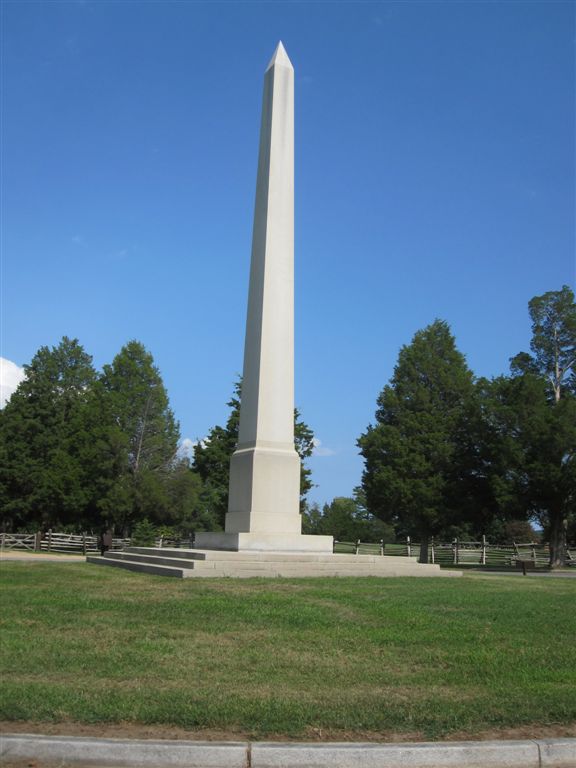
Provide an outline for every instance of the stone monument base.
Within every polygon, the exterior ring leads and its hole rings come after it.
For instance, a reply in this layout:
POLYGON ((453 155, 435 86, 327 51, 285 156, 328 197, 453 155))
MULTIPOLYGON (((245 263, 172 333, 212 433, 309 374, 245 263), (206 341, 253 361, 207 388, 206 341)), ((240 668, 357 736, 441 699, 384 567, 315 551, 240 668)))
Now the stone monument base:
POLYGON ((322 553, 333 554, 333 537, 329 536, 293 534, 245 532, 202 532, 195 535, 195 548, 202 550, 213 550, 241 552, 276 552, 299 553, 322 553))
POLYGON ((208 550, 193 549, 130 547, 123 551, 107 551, 104 557, 88 556, 87 562, 99 565, 112 566, 145 573, 180 578, 243 578, 262 577, 266 578, 325 577, 457 577, 462 575, 461 571, 441 570, 437 564, 417 564, 416 558, 396 556, 281 552, 208 550))

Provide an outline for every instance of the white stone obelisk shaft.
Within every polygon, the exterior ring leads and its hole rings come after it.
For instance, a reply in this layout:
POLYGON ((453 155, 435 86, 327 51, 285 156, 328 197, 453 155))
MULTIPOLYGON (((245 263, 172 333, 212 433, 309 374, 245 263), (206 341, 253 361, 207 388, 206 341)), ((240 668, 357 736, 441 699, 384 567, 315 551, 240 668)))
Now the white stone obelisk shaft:
POLYGON ((281 42, 265 73, 254 222, 251 269, 245 347, 239 441, 239 448, 253 447, 257 444, 275 443, 273 447, 294 451, 293 413, 294 405, 294 180, 294 71, 281 42))
POLYGON ((238 446, 231 459, 230 470, 229 504, 224 534, 206 533, 197 534, 197 547, 243 550, 267 550, 332 552, 332 537, 302 535, 299 507, 300 487, 300 460, 294 446, 294 72, 283 46, 280 42, 265 74, 253 235, 238 446))
POLYGON ((294 447, 294 184, 294 70, 281 42, 265 72, 254 222, 238 447, 231 460, 229 511, 226 520, 226 531, 265 534, 299 534, 301 529, 299 506, 300 463, 294 447))

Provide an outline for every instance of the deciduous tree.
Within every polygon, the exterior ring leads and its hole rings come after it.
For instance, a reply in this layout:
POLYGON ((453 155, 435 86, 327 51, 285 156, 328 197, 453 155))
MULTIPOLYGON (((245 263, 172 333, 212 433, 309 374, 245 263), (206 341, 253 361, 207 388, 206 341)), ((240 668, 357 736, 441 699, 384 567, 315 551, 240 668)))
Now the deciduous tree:
POLYGON ((357 498, 347 497, 336 497, 329 504, 325 504, 321 511, 317 504, 305 510, 303 517, 305 521, 302 532, 323 535, 329 535, 340 541, 355 541, 359 540, 365 542, 393 541, 395 537, 393 528, 369 513, 359 502, 357 498))
POLYGON ((531 354, 521 353, 512 359, 512 372, 516 379, 515 387, 522 390, 522 397, 516 397, 515 405, 518 416, 518 438, 523 448, 527 508, 542 524, 550 539, 550 567, 562 567, 566 561, 567 530, 576 514, 576 305, 573 291, 566 285, 559 291, 550 291, 529 301, 529 312, 532 322, 531 354), (538 383, 539 378, 546 386, 538 383))
POLYGON ((559 291, 550 291, 531 299, 528 306, 532 325, 531 355, 523 351, 511 360, 513 374, 530 373, 542 375, 548 383, 556 403, 560 400, 564 389, 576 395, 576 306, 574 292, 566 285, 559 291))

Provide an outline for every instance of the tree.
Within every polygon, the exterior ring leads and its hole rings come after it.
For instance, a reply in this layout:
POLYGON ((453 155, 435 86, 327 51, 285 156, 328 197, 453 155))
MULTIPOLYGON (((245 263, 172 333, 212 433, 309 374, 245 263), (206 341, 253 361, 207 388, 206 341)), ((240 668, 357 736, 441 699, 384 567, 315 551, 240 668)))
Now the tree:
MULTIPOLYGON (((206 437, 195 445, 193 465, 194 469, 201 477, 204 487, 202 496, 205 506, 214 514, 219 526, 223 529, 228 508, 228 498, 230 459, 238 441, 241 394, 241 380, 235 383, 233 396, 227 404, 230 411, 225 427, 216 426, 211 429, 206 437)), ((311 470, 303 464, 304 459, 311 455, 314 447, 314 436, 312 430, 303 422, 297 409, 294 410, 294 426, 295 448, 301 459, 301 478, 300 483, 301 511, 304 507, 306 494, 312 487, 311 470)))
POLYGON ((307 494, 313 487, 312 476, 312 471, 305 463, 305 459, 312 455, 314 448, 314 435, 312 430, 301 418, 299 410, 295 407, 294 414, 294 432, 295 448, 301 460, 300 487, 300 507, 301 513, 304 508, 307 494))
POLYGON ((535 297, 529 301, 529 312, 532 323, 532 333, 531 348, 533 355, 521 352, 511 360, 513 374, 533 373, 545 377, 550 386, 556 403, 561 399, 562 390, 566 388, 576 395, 576 306, 574 292, 566 285, 559 291, 551 291, 535 297))
POLYGON ((306 510, 303 516, 303 526, 304 532, 323 535, 330 535, 341 541, 352 541, 375 542, 383 540, 394 541, 394 531, 390 526, 373 516, 359 503, 358 498, 344 497, 337 497, 329 504, 325 504, 321 512, 317 504, 306 510))
POLYGON ((522 352, 511 360, 511 366, 516 385, 522 392, 522 399, 516 398, 515 404, 518 417, 518 438, 523 450, 526 485, 526 505, 530 513, 540 521, 549 536, 551 567, 562 567, 566 561, 567 530, 576 513, 576 305, 573 291, 566 285, 559 291, 551 291, 535 297, 528 303, 532 325, 531 355, 522 352))
POLYGON ((168 396, 158 369, 154 364, 152 356, 139 341, 131 341, 123 347, 110 365, 105 365, 96 389, 95 399, 101 422, 98 438, 100 462, 108 465, 107 487, 100 504, 104 516, 121 530, 128 530, 135 521, 147 518, 153 523, 166 523, 171 519, 167 483, 175 464, 179 433, 179 427, 170 408, 168 396))
POLYGON ((438 320, 416 334, 410 345, 402 347, 391 383, 384 387, 377 401, 376 424, 369 426, 358 442, 365 464, 362 480, 368 510, 377 517, 393 525, 399 533, 419 536, 421 543, 420 561, 427 562, 429 538, 451 524, 462 519, 460 493, 463 484, 460 471, 461 441, 474 389, 473 377, 462 354, 458 351, 447 323, 438 320))
POLYGON ((241 389, 241 382, 236 382, 233 396, 227 404, 230 411, 225 427, 217 426, 213 427, 204 439, 196 443, 194 450, 193 467, 200 477, 203 483, 202 499, 205 505, 211 512, 217 523, 217 529, 223 529, 228 506, 229 466, 231 457, 236 447, 238 438, 241 389))
POLYGON ((170 523, 178 533, 187 537, 198 531, 213 531, 218 529, 216 519, 203 501, 202 494, 203 489, 202 482, 198 474, 192 470, 189 459, 181 459, 174 464, 166 481, 166 490, 171 519, 170 523))
POLYGON ((24 365, 26 376, 2 412, 0 446, 3 461, 0 478, 3 501, 3 527, 47 528, 55 526, 84 525, 89 522, 89 509, 94 500, 91 472, 81 460, 90 438, 87 431, 87 409, 90 392, 96 377, 91 358, 77 341, 64 337, 57 347, 40 347, 29 365, 24 365))

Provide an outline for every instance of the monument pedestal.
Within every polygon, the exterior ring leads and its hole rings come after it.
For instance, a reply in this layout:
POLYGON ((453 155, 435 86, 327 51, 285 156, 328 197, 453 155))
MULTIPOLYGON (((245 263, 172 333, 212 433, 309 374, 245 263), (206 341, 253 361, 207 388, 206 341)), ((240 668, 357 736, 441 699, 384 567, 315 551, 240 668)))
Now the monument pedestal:
MULTIPOLYGON (((88 556, 87 561, 94 564, 118 567, 139 572, 181 578, 220 578, 224 577, 241 578, 265 577, 270 578, 370 576, 375 577, 458 577, 462 575, 461 571, 441 570, 437 564, 417 564, 415 558, 407 557, 372 555, 335 554, 315 552, 302 553, 254 551, 239 551, 186 549, 131 547, 123 551, 107 551, 104 557, 88 556)), ((302 539, 324 539, 328 537, 302 536, 302 539)))
POLYGON ((212 550, 242 552, 311 553, 331 554, 333 550, 333 536, 307 535, 292 533, 260 533, 252 531, 235 533, 223 532, 217 532, 197 533, 195 539, 195 547, 200 550, 212 550))

